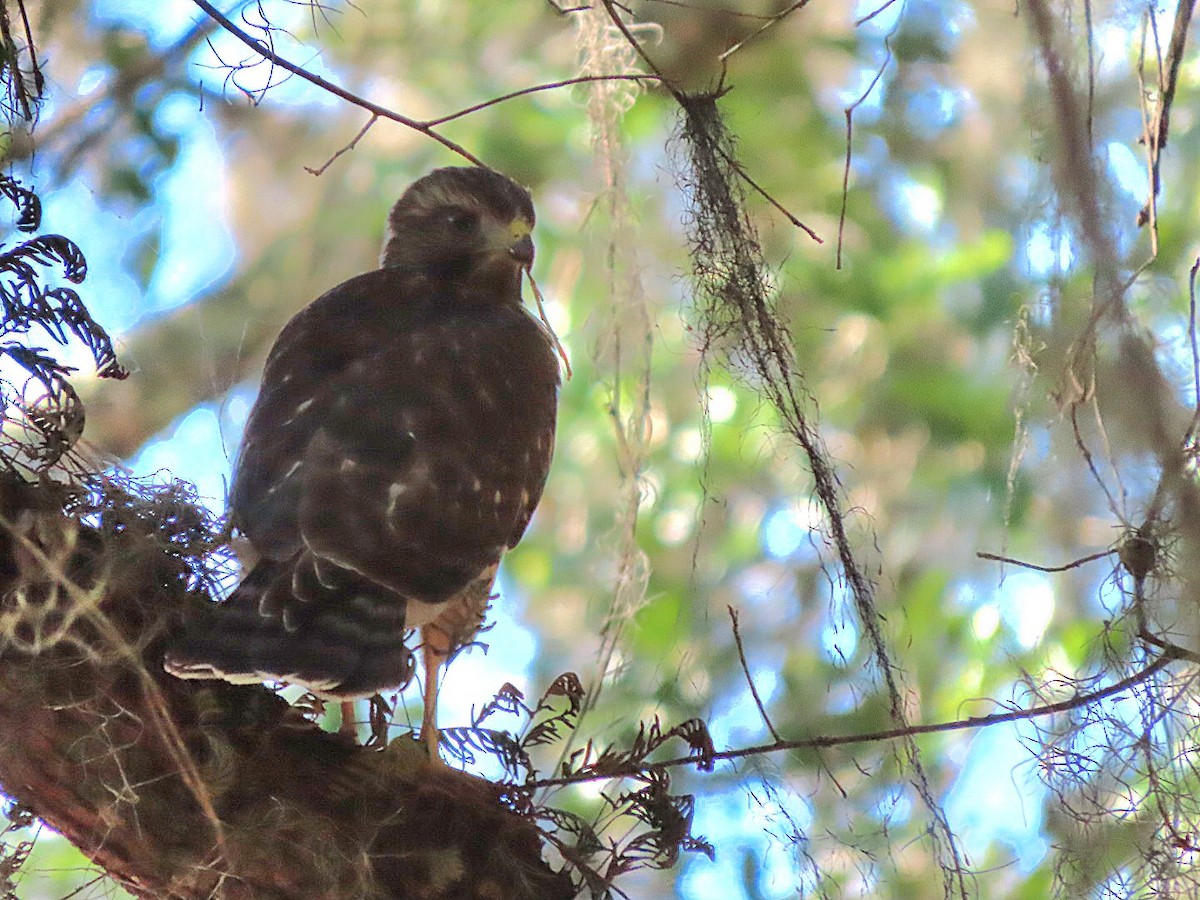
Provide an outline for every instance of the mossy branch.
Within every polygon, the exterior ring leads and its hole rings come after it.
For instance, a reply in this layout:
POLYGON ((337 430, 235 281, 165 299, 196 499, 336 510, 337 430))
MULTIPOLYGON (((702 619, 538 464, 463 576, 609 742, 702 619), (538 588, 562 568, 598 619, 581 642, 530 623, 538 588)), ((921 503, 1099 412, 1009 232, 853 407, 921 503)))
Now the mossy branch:
POLYGON ((169 513, 188 509, 168 492, 144 507, 115 485, 99 504, 56 484, 29 485, 7 477, 0 482, 0 623, 0 789, 63 834, 137 896, 160 898, 550 898, 574 896, 570 880, 543 862, 541 839, 535 825, 503 806, 502 787, 440 765, 432 765, 411 739, 401 737, 381 752, 319 728, 267 688, 178 681, 161 671, 162 646, 192 605, 207 601, 186 557, 198 524, 169 513), (175 531, 163 533, 163 513, 175 531))

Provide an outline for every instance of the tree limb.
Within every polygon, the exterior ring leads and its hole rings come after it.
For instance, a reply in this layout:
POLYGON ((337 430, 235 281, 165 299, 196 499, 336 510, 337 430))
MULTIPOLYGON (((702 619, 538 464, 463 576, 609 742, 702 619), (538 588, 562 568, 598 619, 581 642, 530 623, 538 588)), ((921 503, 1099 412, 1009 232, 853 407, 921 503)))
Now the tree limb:
POLYGON ((0 490, 0 729, 0 788, 78 846, 136 896, 157 898, 554 898, 575 896, 569 879, 543 862, 538 828, 503 804, 503 787, 430 762, 407 736, 382 751, 368 750, 337 734, 326 733, 266 688, 179 681, 161 672, 161 656, 167 637, 193 605, 209 601, 194 586, 194 576, 150 518, 130 517, 132 507, 103 511, 94 527, 63 511, 73 494, 57 484, 25 485, 5 479, 0 490))

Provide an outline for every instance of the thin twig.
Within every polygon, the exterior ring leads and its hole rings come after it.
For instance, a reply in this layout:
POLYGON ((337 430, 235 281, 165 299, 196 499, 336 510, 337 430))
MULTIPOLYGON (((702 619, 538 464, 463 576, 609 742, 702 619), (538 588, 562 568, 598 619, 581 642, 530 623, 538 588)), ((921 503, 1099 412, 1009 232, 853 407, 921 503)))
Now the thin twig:
POLYGON ((1096 80, 1093 14, 1091 0, 1083 0, 1086 37, 1087 63, 1087 105, 1086 122, 1088 145, 1094 147, 1094 121, 1096 80))
POLYGON ((354 149, 359 142, 379 119, 378 115, 373 113, 366 123, 348 143, 337 151, 323 164, 318 168, 304 167, 306 171, 315 176, 320 176, 342 155, 354 149))
POLYGON ((796 11, 808 4, 809 0, 796 0, 790 6, 772 17, 753 33, 727 49, 718 56, 718 61, 723 63, 731 56, 751 41, 756 39, 768 30, 796 11))
POLYGON ((79 897, 82 893, 96 886, 110 877, 108 873, 105 871, 76 888, 69 893, 60 897, 59 900, 73 900, 73 898, 79 897))
POLYGON ((881 14, 900 0, 887 0, 882 5, 854 21, 854 27, 859 27, 881 14))
POLYGON ((755 683, 750 673, 739 628, 739 615, 732 605, 728 605, 727 609, 731 618, 734 640, 743 672, 756 705, 765 724, 772 736, 778 742, 782 739, 773 724, 766 710, 755 683))
MULTIPOLYGON (((620 5, 611 0, 603 0, 605 8, 614 24, 654 76, 682 107, 686 109, 688 97, 684 93, 669 82, 621 18, 616 9, 620 5)), ((723 157, 740 179, 762 196, 786 217, 794 225, 802 229, 818 243, 823 243, 822 239, 753 180, 740 164, 722 152, 723 157)), ((792 9, 799 8, 803 3, 793 4, 792 9)), ((779 15, 786 15, 789 10, 779 15)))
POLYGON ((35 95, 40 97, 44 90, 44 77, 39 64, 34 40, 28 14, 24 0, 18 0, 18 8, 21 16, 26 42, 26 49, 29 55, 31 73, 34 80, 35 95))
MULTIPOLYGON (((1161 153, 1168 141, 1171 110, 1175 96, 1190 23, 1197 0, 1182 0, 1177 6, 1175 18, 1165 60, 1159 57, 1159 101, 1153 129, 1148 129, 1145 138, 1149 144, 1153 161, 1152 176, 1152 195, 1138 217, 1138 225, 1144 225, 1150 219, 1151 210, 1160 188, 1160 163, 1161 153)), ((1149 13, 1153 24, 1153 9, 1149 13)))
POLYGON ((206 0, 192 0, 195 4, 224 29, 267 60, 320 88, 356 106, 363 108, 379 117, 388 119, 427 136, 440 143, 452 152, 480 167, 485 165, 482 161, 460 145, 438 133, 434 129, 422 122, 389 109, 355 94, 319 76, 309 72, 302 67, 281 56, 238 26, 206 0))
POLYGON ((749 176, 744 170, 740 162, 732 158, 722 150, 719 150, 721 155, 742 180, 787 218, 792 224, 805 232, 818 244, 824 244, 823 239, 811 228, 803 222, 749 176))
POLYGON ((1141 595, 1142 579, 1135 579, 1135 584, 1138 602, 1135 607, 1138 614, 1139 626, 1137 637, 1144 642, 1161 650, 1178 659, 1194 663, 1200 663, 1200 654, 1175 644, 1166 641, 1149 631, 1144 621, 1145 617, 1143 599, 1141 595))
POLYGON ((1116 550, 1106 550, 1082 557, 1064 565, 1056 566, 1044 566, 1024 561, 1019 559, 987 552, 977 552, 976 556, 981 559, 1016 565, 1020 567, 1045 572, 1060 572, 1077 568, 1089 562, 1105 558, 1117 552, 1116 550))
POLYGON ((1163 62, 1156 17, 1151 7, 1145 16, 1139 48, 1137 77, 1138 83, 1138 99, 1142 122, 1142 132, 1139 141, 1145 149, 1147 176, 1147 198, 1136 219, 1138 226, 1149 225, 1151 261, 1158 255, 1157 199, 1160 187, 1160 162, 1161 156, 1156 136, 1158 116, 1161 112, 1160 105, 1152 115, 1150 108, 1149 93, 1146 86, 1145 67, 1147 33, 1153 34, 1154 50, 1157 69, 1157 97, 1161 102, 1163 77, 1162 70, 1163 62))
POLYGON ((630 45, 641 58, 649 70, 658 77, 664 86, 681 104, 684 99, 683 93, 670 82, 648 54, 621 18, 616 8, 621 5, 612 0, 602 0, 606 11, 616 27, 630 45))
POLYGON ((539 317, 546 330, 557 353, 565 367, 566 380, 571 380, 573 373, 572 368, 566 351, 548 319, 545 311, 543 297, 530 269, 526 269, 525 273, 530 283, 534 296, 539 317))
POLYGON ((843 174, 841 206, 838 225, 835 269, 841 270, 845 228, 848 203, 848 187, 852 157, 853 113, 871 94, 881 79, 892 59, 890 35, 884 39, 886 57, 863 92, 855 101, 843 110, 846 122, 845 139, 845 152, 843 174))
MULTIPOLYGON (((1122 693, 1146 681, 1171 663, 1185 657, 1172 646, 1168 651, 1141 670, 1104 688, 1076 695, 1070 699, 1032 708, 922 725, 911 725, 884 730, 846 735, 821 736, 802 740, 780 740, 767 744, 716 752, 710 757, 714 761, 728 761, 783 751, 820 749, 892 740, 926 734, 968 730, 1033 719, 1081 708, 1122 693)), ((570 775, 534 781, 527 786, 532 789, 632 776, 650 770, 659 770, 696 763, 696 756, 669 759, 640 766, 632 765, 594 774, 570 775)))
POLYGON ((450 114, 427 120, 417 120, 380 105, 310 72, 280 55, 262 41, 253 37, 221 13, 206 0, 193 0, 209 17, 268 61, 336 96, 371 113, 372 117, 353 140, 316 171, 306 167, 313 175, 319 175, 339 156, 351 149, 379 117, 388 119, 427 136, 476 165, 483 166, 484 162, 460 145, 437 132, 435 127, 478 111, 521 96, 587 82, 621 80, 662 80, 660 75, 599 75, 583 76, 534 86, 511 92, 470 106, 450 114))
MULTIPOLYGON (((10 97, 20 105, 19 116, 28 122, 33 122, 35 110, 30 101, 31 97, 38 99, 38 94, 29 90, 25 84, 25 79, 20 63, 18 45, 12 36, 7 3, 0 7, 0 35, 6 54, 12 57, 7 67, 6 78, 10 97)), ((22 4, 21 11, 23 15, 25 11, 22 4)))
POLYGON ((1200 348, 1197 341, 1197 312, 1196 285, 1197 273, 1200 268, 1200 256, 1198 256, 1189 272, 1189 327, 1188 331, 1192 360, 1193 390, 1194 390, 1193 417, 1184 438, 1183 445, 1185 449, 1191 444, 1195 437, 1197 428, 1200 424, 1200 348))
POLYGON ((1094 398, 1094 389, 1088 391, 1088 399, 1072 400, 1069 409, 1069 416, 1072 427, 1075 444, 1082 455, 1091 474, 1107 499, 1108 505, 1115 518, 1120 519, 1124 518, 1117 500, 1099 472, 1094 457, 1083 436, 1078 419, 1078 410, 1081 402, 1092 402, 1094 398))
POLYGON ((661 81, 660 76, 649 74, 608 74, 580 76, 520 89, 470 106, 445 116, 422 121, 422 125, 434 127, 506 101, 529 94, 557 89, 583 83, 611 81, 661 81))

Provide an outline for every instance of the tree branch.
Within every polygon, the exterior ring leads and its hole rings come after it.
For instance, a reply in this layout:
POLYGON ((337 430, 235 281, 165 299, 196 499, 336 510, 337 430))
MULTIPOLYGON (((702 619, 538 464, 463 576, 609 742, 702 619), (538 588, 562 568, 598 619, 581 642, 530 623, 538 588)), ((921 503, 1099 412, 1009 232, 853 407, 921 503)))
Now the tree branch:
POLYGON ((570 880, 541 861, 541 838, 534 824, 505 807, 502 787, 436 764, 407 736, 378 752, 325 732, 266 688, 178 681, 161 671, 163 646, 191 607, 207 601, 151 510, 131 505, 100 508, 96 527, 85 527, 63 509, 75 494, 53 484, 27 485, 0 480, 0 513, 8 524, 0 533, 0 788, 64 835, 137 896, 165 900, 265 898, 568 898, 575 895, 570 880))
POLYGON ((385 118, 425 135, 475 165, 484 166, 482 161, 463 147, 435 130, 437 126, 517 97, 586 82, 610 80, 662 80, 655 75, 597 75, 580 77, 529 87, 481 102, 444 116, 428 120, 413 119, 358 95, 313 73, 283 57, 239 27, 206 0, 193 0, 210 18, 265 59, 325 91, 369 112, 376 118, 385 118))
POLYGON ((239 27, 206 0, 193 0, 206 14, 228 32, 265 59, 321 89, 379 117, 388 119, 430 137, 461 157, 476 165, 483 166, 483 162, 460 145, 440 134, 427 124, 394 111, 358 95, 313 73, 281 56, 239 27))
MULTIPOLYGON (((1173 662, 1185 658, 1185 654, 1168 645, 1166 651, 1143 669, 1104 688, 1077 694, 1070 699, 1031 708, 943 722, 913 725, 847 735, 830 735, 798 740, 777 740, 766 744, 715 752, 710 757, 712 762, 733 760, 783 751, 819 749, 908 738, 918 735, 982 728, 1004 723, 1033 719, 1081 708, 1122 693, 1144 682, 1173 662)), ((652 770, 658 770, 698 763, 694 755, 665 760, 623 770, 609 770, 594 774, 589 773, 537 780, 528 786, 534 788, 561 786, 587 781, 604 780, 629 776, 652 770)))

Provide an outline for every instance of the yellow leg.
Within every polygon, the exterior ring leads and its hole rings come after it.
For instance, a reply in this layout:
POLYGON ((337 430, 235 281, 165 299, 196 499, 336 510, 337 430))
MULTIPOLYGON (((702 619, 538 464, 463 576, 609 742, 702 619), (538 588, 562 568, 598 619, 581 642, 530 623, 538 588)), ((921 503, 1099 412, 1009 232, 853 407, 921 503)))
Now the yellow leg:
POLYGON ((355 718, 355 705, 354 701, 341 701, 340 707, 341 720, 338 731, 340 733, 357 739, 357 728, 355 718))
POLYGON ((494 568, 480 578, 434 619, 421 628, 421 642, 425 677, 422 734, 428 748, 431 760, 440 761, 439 744, 439 733, 437 725, 438 676, 442 663, 446 662, 457 648, 470 640, 479 629, 490 597, 489 590, 494 572, 494 568))
POLYGON ((422 628, 422 655, 424 667, 424 676, 422 736, 426 743, 431 761, 440 761, 440 737, 437 725, 438 678, 442 656, 440 652, 440 632, 430 627, 422 628))

